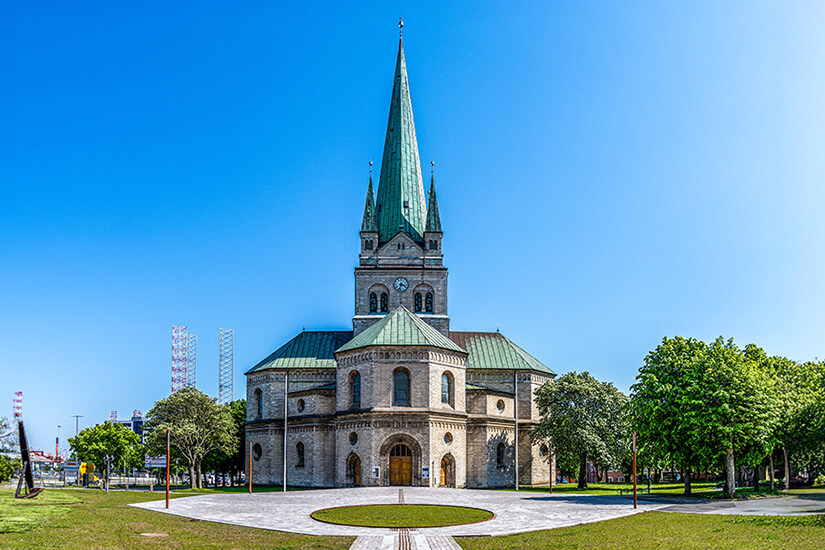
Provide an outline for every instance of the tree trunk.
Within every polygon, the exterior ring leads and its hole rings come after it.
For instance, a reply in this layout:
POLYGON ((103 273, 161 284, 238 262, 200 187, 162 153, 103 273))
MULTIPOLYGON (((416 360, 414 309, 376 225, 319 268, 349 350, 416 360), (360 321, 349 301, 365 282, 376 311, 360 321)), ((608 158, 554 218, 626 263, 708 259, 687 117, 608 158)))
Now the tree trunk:
POLYGON ((578 483, 576 488, 583 489, 587 488, 587 459, 586 454, 582 454, 581 458, 578 483))
POLYGON ((190 464, 189 468, 190 482, 190 488, 195 489, 193 488, 197 488, 196 485, 196 475, 194 465, 190 464))
POLYGON ((726 481, 724 491, 724 498, 731 498, 735 496, 736 486, 736 473, 734 461, 734 452, 732 446, 726 450, 726 481))
POLYGON ((754 465, 753 472, 753 485, 754 493, 759 492, 760 487, 759 484, 759 477, 760 465, 754 465))
POLYGON ((196 472, 195 485, 193 488, 201 489, 202 487, 201 472, 201 465, 198 461, 195 466, 196 472))
POLYGON ((690 496, 692 491, 691 480, 691 471, 689 467, 685 465, 683 474, 684 480, 684 492, 685 496, 690 496))
POLYGON ((773 451, 769 454, 769 459, 770 477, 769 475, 770 483, 770 488, 773 493, 775 490, 775 475, 774 470, 773 451))
POLYGON ((784 463, 785 487, 785 491, 790 490, 790 475, 788 455, 787 448, 783 446, 784 463))

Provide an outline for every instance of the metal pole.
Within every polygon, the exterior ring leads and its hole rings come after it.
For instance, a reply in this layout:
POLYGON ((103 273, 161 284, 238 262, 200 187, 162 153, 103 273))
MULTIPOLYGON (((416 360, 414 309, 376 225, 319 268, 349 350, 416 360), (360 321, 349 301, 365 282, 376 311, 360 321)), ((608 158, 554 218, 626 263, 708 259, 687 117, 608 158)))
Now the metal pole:
POLYGON ((288 369, 285 373, 284 402, 284 436, 283 459, 283 492, 287 492, 287 435, 288 425, 287 421, 288 411, 288 369))
POLYGON ((518 444, 518 406, 517 383, 517 371, 514 371, 514 401, 515 433, 514 449, 515 461, 515 490, 519 491, 519 482, 518 475, 519 477, 518 444))
POLYGON ((249 446, 249 456, 248 461, 249 459, 248 477, 249 485, 248 490, 251 495, 252 491, 252 444, 250 441, 249 446))
POLYGON ((633 465, 632 463, 633 471, 632 473, 633 477, 633 491, 634 509, 638 508, 637 507, 637 468, 636 445, 636 434, 634 431, 632 435, 633 453, 633 465))
POLYGON ((167 430, 167 450, 166 473, 166 508, 169 509, 169 491, 170 469, 170 432, 171 431, 167 430))

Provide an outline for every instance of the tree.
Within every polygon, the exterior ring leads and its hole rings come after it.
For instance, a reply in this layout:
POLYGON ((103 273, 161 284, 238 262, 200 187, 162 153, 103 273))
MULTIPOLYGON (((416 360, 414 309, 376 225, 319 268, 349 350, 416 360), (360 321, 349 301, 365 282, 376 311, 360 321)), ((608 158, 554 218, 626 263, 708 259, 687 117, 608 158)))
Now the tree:
POLYGON ((686 397, 688 401, 689 415, 686 421, 691 424, 692 447, 700 453, 705 460, 712 460, 724 457, 726 474, 725 496, 732 497, 735 493, 735 454, 747 452, 746 463, 752 464, 753 455, 760 453, 762 457, 766 456, 771 423, 770 380, 759 364, 736 346, 732 339, 726 341, 720 337, 708 346, 707 352, 702 355, 700 368, 691 372, 687 380, 686 397))
POLYGON ((580 373, 572 372, 544 384, 536 390, 536 400, 541 416, 539 423, 531 432, 533 440, 543 440, 551 443, 561 464, 578 463, 578 488, 587 488, 587 460, 607 467, 620 463, 627 444, 627 429, 625 413, 628 398, 611 384, 598 381, 586 372, 580 373))
POLYGON ((232 419, 239 440, 230 452, 226 452, 222 450, 217 450, 213 451, 206 456, 204 460, 204 467, 206 471, 213 471, 228 474, 233 477, 240 472, 244 471, 245 467, 244 461, 245 459, 244 447, 245 443, 244 426, 246 422, 246 401, 242 399, 227 403, 223 406, 228 409, 232 419))
POLYGON ((170 445, 177 450, 187 463, 193 489, 201 487, 200 477, 202 461, 207 454, 216 449, 230 454, 237 443, 236 431, 229 408, 221 406, 213 399, 194 388, 185 388, 157 402, 148 413, 145 426, 147 430, 146 441, 147 448, 154 454, 165 454, 167 429, 170 433, 170 445))
POLYGON ((4 455, 0 455, 0 482, 5 482, 10 480, 12 475, 15 470, 22 468, 22 462, 18 459, 10 457, 4 455))
POLYGON ((7 452, 14 448, 15 436, 14 432, 10 430, 9 422, 6 417, 0 417, 0 452, 7 452))
POLYGON ((144 463, 143 447, 140 442, 140 437, 122 424, 107 421, 85 429, 76 436, 68 439, 70 446, 82 461, 94 463, 98 469, 104 469, 104 457, 110 454, 113 458, 112 464, 118 466, 125 463, 127 467, 141 467, 144 463))
POLYGON ((705 343, 692 338, 676 337, 672 339, 664 338, 661 344, 647 355, 631 390, 630 406, 633 429, 638 432, 639 452, 648 461, 660 464, 678 464, 683 468, 684 494, 691 495, 691 470, 698 466, 699 455, 693 450, 690 426, 685 422, 690 416, 690 402, 687 398, 686 380, 693 377, 690 373, 699 367, 699 361, 707 347, 705 343))

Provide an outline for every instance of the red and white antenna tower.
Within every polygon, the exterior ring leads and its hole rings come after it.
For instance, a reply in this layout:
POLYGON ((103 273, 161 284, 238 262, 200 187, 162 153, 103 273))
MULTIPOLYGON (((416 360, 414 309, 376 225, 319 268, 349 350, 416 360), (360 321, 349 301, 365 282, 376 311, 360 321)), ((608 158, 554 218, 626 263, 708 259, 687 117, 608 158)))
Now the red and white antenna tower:
POLYGON ((13 402, 13 412, 14 420, 18 421, 22 419, 23 409, 23 391, 15 392, 13 402))
POLYGON ((117 422, 117 412, 116 410, 110 412, 110 422, 114 424, 115 423, 117 422))
POLYGON ((233 367, 234 345, 234 330, 221 328, 219 331, 219 390, 218 403, 223 404, 231 402, 233 397, 233 367))
POLYGON ((194 388, 196 387, 197 355, 197 336, 193 334, 188 334, 187 353, 187 366, 186 386, 194 388))
POLYGON ((180 325, 172 325, 172 347, 171 370, 171 393, 174 393, 184 388, 187 384, 188 343, 188 327, 180 325))

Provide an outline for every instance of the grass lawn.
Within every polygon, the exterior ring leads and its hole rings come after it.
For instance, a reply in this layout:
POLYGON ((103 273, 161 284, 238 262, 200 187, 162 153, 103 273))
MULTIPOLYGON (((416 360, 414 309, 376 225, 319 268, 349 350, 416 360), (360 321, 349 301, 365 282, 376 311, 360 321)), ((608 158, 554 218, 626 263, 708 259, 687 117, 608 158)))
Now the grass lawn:
POLYGON ((527 548, 578 550, 576 549, 706 549, 739 550, 761 549, 806 550, 825 547, 825 516, 770 517, 758 516, 752 517, 649 512, 618 519, 577 526, 502 537, 472 538, 455 539, 464 550, 519 550, 527 548))
POLYGON ((473 508, 450 506, 405 504, 349 506, 319 510, 310 514, 314 519, 330 523, 371 527, 411 528, 447 526, 474 523, 491 519, 494 515, 489 511, 473 508))
POLYGON ((0 490, 0 526, 23 524, 15 518, 25 517, 30 530, 24 532, 8 532, 0 534, 0 549, 53 549, 154 548, 216 549, 221 548, 255 548, 331 550, 346 549, 352 544, 353 537, 315 537, 200 521, 129 507, 129 503, 163 499, 163 493, 131 492, 112 492, 107 496, 105 492, 93 490, 48 489, 35 499, 24 504, 18 504, 9 490, 0 490))

